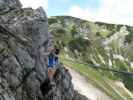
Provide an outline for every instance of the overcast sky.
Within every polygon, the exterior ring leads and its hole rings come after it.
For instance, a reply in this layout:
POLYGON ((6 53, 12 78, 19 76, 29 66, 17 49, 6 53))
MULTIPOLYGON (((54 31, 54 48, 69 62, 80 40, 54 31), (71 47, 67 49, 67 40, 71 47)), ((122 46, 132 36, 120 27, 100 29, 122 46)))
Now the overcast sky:
POLYGON ((29 7, 36 8, 40 6, 42 6, 45 10, 46 11, 48 16, 64 15, 68 15, 91 21, 99 21, 111 23, 124 24, 132 25, 133 27, 133 0, 20 0, 22 3, 24 7, 29 7))

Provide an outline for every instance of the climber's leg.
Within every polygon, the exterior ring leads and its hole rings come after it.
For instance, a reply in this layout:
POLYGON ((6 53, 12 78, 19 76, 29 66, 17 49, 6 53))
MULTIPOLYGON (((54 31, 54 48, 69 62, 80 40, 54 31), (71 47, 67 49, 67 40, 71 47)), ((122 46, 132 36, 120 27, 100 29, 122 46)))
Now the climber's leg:
POLYGON ((53 68, 49 68, 48 71, 48 75, 50 82, 50 84, 54 86, 55 85, 54 78, 53 80, 54 74, 55 72, 53 68))
POLYGON ((53 79, 53 76, 52 73, 53 75, 52 68, 48 68, 48 76, 50 81, 54 80, 53 79))
POLYGON ((55 69, 52 69, 52 77, 54 77, 55 73, 55 69))

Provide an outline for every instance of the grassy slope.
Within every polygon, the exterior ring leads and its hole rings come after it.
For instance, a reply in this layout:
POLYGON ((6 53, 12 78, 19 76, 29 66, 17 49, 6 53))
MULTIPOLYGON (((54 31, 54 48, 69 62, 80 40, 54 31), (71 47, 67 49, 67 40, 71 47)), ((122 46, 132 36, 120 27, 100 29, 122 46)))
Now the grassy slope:
POLYGON ((75 62, 77 61, 73 60, 70 60, 66 58, 62 55, 61 54, 60 60, 61 58, 61 62, 63 62, 63 64, 69 67, 70 67, 78 72, 84 76, 85 76, 88 81, 89 82, 103 91, 108 95, 114 100, 132 100, 128 93, 124 90, 121 88, 115 85, 113 81, 108 79, 108 78, 102 75, 95 70, 90 67, 87 66, 83 64, 79 64, 75 62))
MULTIPOLYGON (((54 34, 55 38, 56 41, 59 46, 59 47, 64 48, 64 47, 68 49, 68 50, 71 50, 66 52, 72 53, 72 54, 69 55, 74 55, 71 51, 78 50, 81 53, 86 55, 81 56, 82 59, 82 57, 86 60, 87 58, 89 62, 88 55, 92 53, 94 57, 97 62, 101 63, 101 58, 98 56, 96 55, 103 55, 103 57, 105 56, 104 53, 103 49, 99 49, 101 48, 101 41, 108 37, 108 38, 113 34, 119 32, 121 28, 124 25, 119 25, 102 23, 96 22, 97 23, 90 22, 76 18, 68 16, 56 16, 52 18, 49 18, 49 31, 54 34), (80 37, 85 34, 86 34, 90 41, 93 40, 95 40, 91 42, 95 42, 93 44, 89 44, 85 42, 86 43, 81 43, 81 40, 76 38, 75 37, 75 36, 72 36, 72 33, 76 33, 76 37, 79 35, 80 37), (97 48, 96 51, 91 52, 91 50, 85 51, 87 49, 83 47, 89 47, 87 46, 92 46, 97 48), (96 38, 99 41, 95 41, 96 38), (82 45, 83 48, 82 49, 80 45, 82 45), (96 34, 96 35, 93 34, 97 33, 96 34), (100 40, 99 38, 100 36, 100 40), (99 60, 100 58, 100 62, 99 60)), ((115 82, 111 80, 112 77, 112 79, 121 79, 116 76, 118 75, 113 75, 106 71, 103 71, 104 75, 103 75, 95 70, 85 65, 81 64, 77 64, 76 61, 71 62, 70 59, 66 59, 63 57, 62 56, 62 61, 64 64, 69 66, 73 68, 85 76, 86 76, 89 81, 96 86, 100 88, 115 100, 133 100, 133 99, 128 98, 130 97, 129 95, 124 89, 120 88, 113 83, 115 82), (105 75, 109 77, 111 77, 110 80, 108 79, 110 78, 105 77, 105 75)), ((133 40, 133 27, 127 26, 126 27, 130 34, 126 40, 130 41, 133 40)), ((125 63, 116 62, 117 66, 125 66, 125 63)), ((129 51, 130 51, 127 55, 131 55, 130 59, 132 59, 132 52, 130 50, 132 50, 132 48, 130 48, 129 51)), ((128 85, 130 82, 131 89, 132 87, 132 83, 131 78, 130 80, 126 80, 129 83, 125 83, 128 85)))

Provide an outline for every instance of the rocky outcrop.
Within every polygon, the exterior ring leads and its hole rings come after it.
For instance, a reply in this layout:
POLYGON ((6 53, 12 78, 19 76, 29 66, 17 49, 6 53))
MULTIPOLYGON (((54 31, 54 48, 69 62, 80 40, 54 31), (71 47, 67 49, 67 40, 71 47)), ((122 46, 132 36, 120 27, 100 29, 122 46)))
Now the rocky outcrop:
POLYGON ((7 12, 11 10, 18 9, 22 8, 21 7, 21 3, 17 0, 0 0, 0 14, 2 14, 7 12))
MULTIPOLYGON (((76 92, 74 91, 73 86, 71 82, 71 76, 68 71, 68 70, 63 67, 63 65, 59 64, 54 78, 56 84, 54 88, 49 86, 49 84, 45 85, 47 78, 46 56, 43 56, 43 52, 45 52, 48 46, 53 46, 53 39, 52 35, 48 32, 48 23, 46 15, 42 8, 39 8, 35 10, 30 8, 21 9, 21 3, 17 0, 0 0, 0 53, 0 100, 77 100, 81 100, 82 99, 78 97, 83 97, 76 92)), ((84 99, 82 100, 86 100, 88 99, 84 99)))

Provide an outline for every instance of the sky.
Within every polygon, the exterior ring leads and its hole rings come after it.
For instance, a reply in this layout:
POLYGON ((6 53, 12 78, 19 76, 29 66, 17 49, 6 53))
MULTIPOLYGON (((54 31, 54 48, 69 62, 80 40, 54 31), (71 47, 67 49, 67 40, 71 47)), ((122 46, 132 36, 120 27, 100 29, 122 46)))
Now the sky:
POLYGON ((118 24, 125 24, 133 26, 133 0, 20 0, 22 3, 24 8, 25 7, 31 7, 35 9, 39 7, 40 6, 42 6, 47 13, 48 18, 49 17, 52 16, 67 15, 71 16, 76 17, 90 21, 97 21, 109 23, 118 24))

